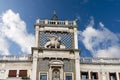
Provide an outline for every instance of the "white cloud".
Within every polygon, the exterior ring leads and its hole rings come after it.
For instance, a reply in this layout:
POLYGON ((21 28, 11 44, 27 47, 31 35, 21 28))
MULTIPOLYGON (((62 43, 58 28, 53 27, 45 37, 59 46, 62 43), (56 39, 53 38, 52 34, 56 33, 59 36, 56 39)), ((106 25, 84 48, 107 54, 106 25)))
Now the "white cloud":
POLYGON ((108 49, 104 49, 102 51, 102 49, 97 51, 97 54, 94 56, 99 57, 111 57, 120 58, 120 52, 119 54, 120 50, 120 46, 114 46, 110 47, 108 49))
POLYGON ((99 23, 100 27, 100 29, 96 29, 92 26, 94 26, 93 22, 94 24, 94 20, 90 20, 92 21, 90 23, 84 31, 79 31, 79 40, 82 41, 86 49, 87 49, 91 52, 94 57, 113 57, 120 58, 120 52, 119 54, 120 50, 120 43, 119 45, 120 39, 119 34, 116 34, 112 32, 106 28, 104 26, 101 22, 99 23))
MULTIPOLYGON (((6 37, 3 39, 8 39, 12 41, 18 45, 21 49, 22 52, 25 53, 30 53, 31 51, 31 47, 34 46, 34 41, 35 43, 34 38, 35 37, 31 34, 28 34, 27 30, 26 29, 26 25, 24 21, 22 20, 21 19, 19 14, 17 13, 15 13, 11 10, 7 10, 6 12, 2 14, 1 22, 2 20, 1 24, 0 28, 1 26, 1 30, 0 30, 3 35, 1 36, 6 37)), ((9 43, 5 45, 7 45, 6 48, 9 53, 9 46, 8 44, 10 43, 6 42, 9 43)), ((0 41, 0 45, 2 42, 3 41, 0 41)), ((4 51, 0 50, 1 51, 4 53, 4 51)), ((3 43, 2 47, 4 45, 3 43)))
POLYGON ((0 54, 4 54, 3 53, 7 55, 8 54, 9 54, 8 48, 9 48, 7 41, 2 37, 0 37, 0 46, 1 44, 0 49, 0 54))

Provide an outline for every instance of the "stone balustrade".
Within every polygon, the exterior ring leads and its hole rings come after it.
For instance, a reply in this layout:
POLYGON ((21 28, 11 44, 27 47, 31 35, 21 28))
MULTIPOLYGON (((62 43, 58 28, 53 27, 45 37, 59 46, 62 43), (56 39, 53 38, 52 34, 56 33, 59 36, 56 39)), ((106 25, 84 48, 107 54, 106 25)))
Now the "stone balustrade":
POLYGON ((77 24, 75 20, 73 21, 69 21, 65 20, 67 21, 54 20, 43 20, 37 19, 35 24, 40 25, 53 25, 66 26, 76 26, 77 24))
MULTIPOLYGON (((114 63, 112 64, 118 63, 116 64, 120 63, 120 59, 118 58, 97 58, 85 57, 81 57, 80 59, 80 63, 114 63)), ((28 61, 32 60, 32 56, 30 55, 0 55, 0 61, 7 61, 5 60, 12 61, 21 61, 28 60, 28 61)))
POLYGON ((111 63, 116 64, 120 63, 120 59, 118 58, 95 58, 85 57, 81 57, 80 60, 81 63, 111 63))
POLYGON ((27 60, 29 60, 27 61, 32 60, 30 55, 0 55, 0 61, 8 61, 6 60, 11 61, 22 61, 27 60))

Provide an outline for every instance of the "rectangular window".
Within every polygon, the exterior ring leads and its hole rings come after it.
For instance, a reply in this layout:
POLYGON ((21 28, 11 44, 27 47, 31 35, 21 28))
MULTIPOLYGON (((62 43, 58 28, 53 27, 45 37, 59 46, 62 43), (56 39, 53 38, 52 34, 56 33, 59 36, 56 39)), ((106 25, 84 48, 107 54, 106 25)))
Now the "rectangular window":
POLYGON ((91 79, 98 79, 98 73, 96 72, 91 72, 91 79))
POLYGON ((72 80, 72 74, 71 73, 67 73, 66 76, 66 80, 72 80))
POLYGON ((27 77, 27 70, 20 70, 19 73, 19 77, 27 77))
POLYGON ((17 70, 9 70, 9 74, 8 77, 16 77, 17 70))
POLYGON ((116 73, 109 73, 110 80, 116 80, 116 73))
POLYGON ((82 80, 87 79, 88 79, 88 72, 81 72, 81 79, 84 79, 82 80))
POLYGON ((40 80, 47 80, 47 75, 45 74, 40 74, 40 80))
POLYGON ((66 76, 66 80, 72 80, 72 76, 66 76))

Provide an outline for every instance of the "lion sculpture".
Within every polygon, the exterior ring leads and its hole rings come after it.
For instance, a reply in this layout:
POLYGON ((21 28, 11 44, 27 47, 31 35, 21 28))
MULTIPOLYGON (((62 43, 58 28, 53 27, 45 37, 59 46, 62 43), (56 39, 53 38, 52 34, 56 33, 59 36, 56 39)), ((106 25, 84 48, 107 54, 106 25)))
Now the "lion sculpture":
POLYGON ((47 48, 65 48, 65 46, 63 45, 61 45, 61 37, 53 36, 47 36, 47 39, 48 37, 50 41, 47 42, 44 47, 47 48))

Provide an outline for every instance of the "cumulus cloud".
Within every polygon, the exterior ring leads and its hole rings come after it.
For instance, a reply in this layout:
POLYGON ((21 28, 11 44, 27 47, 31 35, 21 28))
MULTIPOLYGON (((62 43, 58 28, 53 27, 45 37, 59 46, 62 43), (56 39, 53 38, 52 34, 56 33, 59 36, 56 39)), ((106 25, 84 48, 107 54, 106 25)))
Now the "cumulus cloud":
POLYGON ((91 52, 94 58, 95 57, 109 57, 114 58, 112 57, 116 58, 120 58, 120 52, 119 54, 120 50, 120 38, 119 34, 114 33, 108 29, 103 26, 105 25, 101 22, 99 23, 100 27, 99 29, 96 29, 92 26, 94 26, 94 20, 93 18, 90 22, 90 23, 86 28, 85 30, 81 31, 79 31, 79 40, 84 44, 85 48, 91 52))
POLYGON ((4 54, 3 53, 7 55, 8 53, 9 55, 8 47, 9 49, 9 46, 6 40, 2 37, 0 37, 0 46, 1 44, 0 49, 0 54, 4 54))
POLYGON ((0 29, 1 27, 0 32, 3 34, 1 35, 0 36, 0 43, 2 47, 3 48, 0 48, 1 53, 4 54, 5 54, 7 51, 9 55, 10 54, 9 51, 9 46, 10 48, 9 43, 7 40, 8 39, 15 43, 20 47, 22 52, 25 53, 30 53, 31 51, 31 47, 34 46, 34 41, 35 43, 34 38, 35 37, 31 34, 28 34, 27 30, 26 29, 26 24, 20 17, 19 13, 15 13, 11 10, 7 10, 6 12, 1 15, 1 19, 0 23, 1 22, 0 26, 1 24, 0 29))

